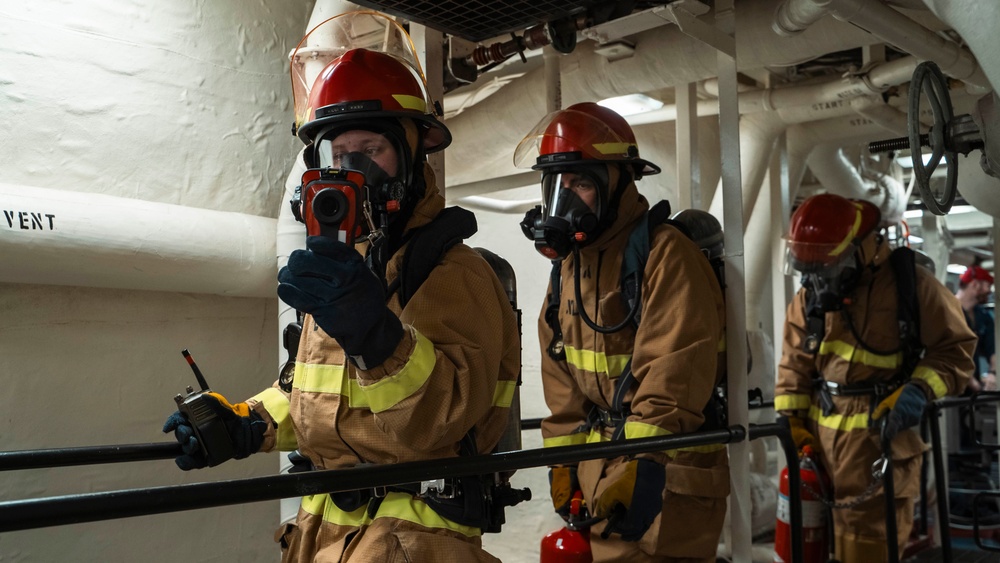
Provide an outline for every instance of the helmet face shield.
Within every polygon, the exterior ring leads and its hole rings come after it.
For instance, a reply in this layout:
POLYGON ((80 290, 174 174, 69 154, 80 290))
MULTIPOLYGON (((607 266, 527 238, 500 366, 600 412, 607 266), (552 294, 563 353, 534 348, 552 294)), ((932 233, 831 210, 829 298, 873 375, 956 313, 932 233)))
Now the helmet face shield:
POLYGON ((853 260, 857 245, 853 243, 842 245, 798 242, 785 239, 785 273, 790 275, 795 271, 805 274, 815 274, 826 279, 833 279, 839 276, 845 268, 854 266, 853 260))
POLYGON ((553 259, 565 258, 574 246, 585 246, 598 232, 607 197, 607 171, 604 165, 591 165, 550 172, 542 176, 542 201, 541 212, 535 220, 535 238, 537 250, 548 258, 553 259))
POLYGON ((396 209, 396 204, 402 205, 407 195, 406 188, 409 184, 411 169, 411 153, 405 140, 405 133, 402 128, 394 126, 391 120, 387 120, 380 126, 376 123, 347 122, 329 128, 320 133, 315 142, 315 159, 321 169, 351 170, 361 173, 365 179, 363 198, 372 204, 374 210, 388 209, 387 204, 396 209))
POLYGON ((575 225, 578 230, 586 231, 592 227, 585 217, 590 215, 595 223, 601 217, 604 197, 607 190, 606 173, 602 179, 592 170, 579 169, 574 171, 564 171, 544 174, 542 180, 542 213, 544 218, 553 217, 560 217, 575 225))
MULTIPOLYGON (((364 49, 389 55, 408 67, 420 85, 425 85, 425 79, 416 55, 416 50, 407 32, 398 23, 382 14, 372 11, 353 11, 333 17, 321 23, 306 34, 291 55, 290 67, 296 127, 312 119, 316 107, 311 107, 310 97, 317 78, 329 63, 353 49, 364 49)), ((432 107, 424 86, 423 93, 425 107, 432 107)))

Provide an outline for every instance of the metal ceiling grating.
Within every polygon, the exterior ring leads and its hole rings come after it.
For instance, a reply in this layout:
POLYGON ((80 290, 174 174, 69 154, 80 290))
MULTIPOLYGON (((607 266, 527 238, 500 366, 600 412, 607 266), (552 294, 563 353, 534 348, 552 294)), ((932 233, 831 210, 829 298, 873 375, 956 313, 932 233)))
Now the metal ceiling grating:
POLYGON ((410 21, 475 42, 479 42, 512 32, 523 30, 543 22, 548 22, 579 12, 601 0, 351 0, 360 5, 404 18, 410 21))

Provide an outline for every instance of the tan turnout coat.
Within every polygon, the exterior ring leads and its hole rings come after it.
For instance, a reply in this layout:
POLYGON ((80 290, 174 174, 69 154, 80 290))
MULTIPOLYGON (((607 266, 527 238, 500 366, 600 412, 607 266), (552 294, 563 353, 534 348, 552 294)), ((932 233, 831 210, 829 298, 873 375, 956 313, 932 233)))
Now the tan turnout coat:
MULTIPOLYGON (((404 325, 404 335, 392 356, 381 365, 362 372, 346 359, 343 349, 307 316, 304 322, 291 394, 283 393, 276 384, 248 401, 259 414, 275 424, 266 436, 262 451, 297 449, 321 469, 351 468, 363 464, 386 464, 457 457, 459 441, 474 427, 479 453, 489 453, 503 435, 519 371, 520 345, 515 316, 504 290, 487 262, 474 250, 463 244, 452 247, 403 309, 396 295, 387 304, 404 325)), ((374 516, 366 513, 364 506, 350 513, 340 510, 326 494, 304 497, 295 526, 282 527, 276 538, 286 544, 284 561, 312 562, 459 561, 496 561, 480 547, 480 529, 457 524, 438 515, 416 496, 390 491, 374 516)), ((425 168, 427 191, 406 227, 412 229, 429 223, 445 206, 429 168, 425 168)), ((386 268, 389 284, 400 272, 405 247, 392 256, 386 268)))
MULTIPOLYGON (((553 335, 542 313, 538 322, 542 355, 542 374, 546 401, 552 413, 541 424, 545 447, 610 440, 611 428, 588 429, 586 422, 593 405, 608 410, 617 380, 630 357, 636 381, 625 398, 633 411, 625 426, 626 438, 656 436, 697 431, 703 422, 703 410, 719 377, 717 368, 723 346, 725 315, 722 292, 708 261, 693 242, 673 226, 656 226, 650 241, 651 248, 643 278, 641 322, 637 330, 631 325, 614 334, 602 334, 588 328, 577 312, 583 307, 591 319, 604 327, 617 324, 627 316, 620 289, 621 261, 630 234, 649 206, 631 181, 624 189, 616 221, 592 243, 580 251, 581 301, 575 296, 573 255, 566 258, 562 264, 559 321, 564 336, 566 361, 554 361, 545 351, 553 335)), ((643 455, 666 465, 666 487, 662 512, 639 542, 623 542, 617 534, 602 542, 599 536, 604 524, 593 527, 591 538, 595 561, 641 561, 667 557, 714 558, 723 523, 729 489, 728 459, 724 445, 719 445, 643 455)), ((624 468, 625 458, 581 462, 577 474, 588 506, 595 506, 595 501, 624 468)))
MULTIPOLYGON (((833 396, 835 410, 828 415, 822 414, 814 384, 815 376, 840 384, 891 380, 902 368, 895 277, 889 262, 889 245, 869 239, 862 248, 873 250, 872 268, 866 268, 846 308, 855 330, 871 351, 861 347, 841 312, 828 312, 825 317, 825 335, 815 357, 801 346, 807 334, 805 290, 800 290, 787 309, 783 348, 776 387, 775 409, 808 413, 808 427, 819 440, 821 460, 832 478, 837 502, 854 499, 872 483, 871 464, 882 455, 877 428, 871 426, 870 415, 874 400, 868 396, 833 396)), ((926 350, 911 377, 934 399, 963 392, 973 367, 971 356, 977 339, 966 324, 957 299, 924 268, 917 267, 917 297, 920 319, 920 339, 926 350)), ((880 493, 853 509, 833 510, 838 559, 848 562, 885 560, 885 504, 880 493)), ((892 442, 898 529, 901 548, 912 526, 913 500, 918 494, 921 454, 927 448, 915 430, 902 431, 892 442)))

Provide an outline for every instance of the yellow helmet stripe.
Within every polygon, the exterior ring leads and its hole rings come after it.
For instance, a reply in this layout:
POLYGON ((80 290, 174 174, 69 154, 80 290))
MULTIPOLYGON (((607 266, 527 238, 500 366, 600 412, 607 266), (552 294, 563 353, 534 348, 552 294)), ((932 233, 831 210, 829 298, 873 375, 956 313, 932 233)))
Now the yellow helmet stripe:
POLYGON ((592 145, 595 150, 604 155, 627 155, 630 147, 634 147, 634 143, 622 142, 609 142, 605 143, 596 143, 592 145))
POLYGON ((854 223, 850 231, 843 241, 828 254, 831 256, 838 256, 852 243, 860 229, 862 220, 861 205, 855 202, 854 204, 857 209, 854 223))
POLYGON ((425 100, 419 97, 402 94, 395 94, 391 96, 404 108, 418 111, 425 114, 427 108, 425 100))

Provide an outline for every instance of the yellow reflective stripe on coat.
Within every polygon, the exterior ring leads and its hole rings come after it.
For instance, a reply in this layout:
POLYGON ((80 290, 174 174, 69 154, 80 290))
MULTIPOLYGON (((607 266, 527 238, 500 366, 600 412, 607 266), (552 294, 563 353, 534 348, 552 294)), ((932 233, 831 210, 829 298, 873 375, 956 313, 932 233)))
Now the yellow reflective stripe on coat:
POLYGON ((275 447, 280 451, 294 451, 298 446, 289 415, 289 400, 279 389, 271 387, 257 394, 253 398, 263 405, 266 410, 277 425, 275 447))
MULTIPOLYGON (((627 421, 625 424, 625 439, 667 436, 675 433, 657 426, 635 421, 627 421)), ((710 453, 724 449, 726 444, 707 444, 699 446, 691 446, 666 450, 665 453, 672 458, 679 452, 710 453)))
POLYGON ((423 501, 415 498, 411 494, 399 492, 389 492, 379 506, 375 519, 388 517, 406 521, 430 528, 446 529, 470 537, 478 537, 482 535, 481 528, 462 525, 442 517, 423 501))
POLYGON ((870 417, 868 413, 859 413, 852 415, 847 415, 833 414, 824 416, 821 409, 815 405, 810 408, 809 414, 809 418, 817 422, 819 426, 836 430, 846 431, 862 429, 868 429, 870 417))
POLYGON ((869 367, 885 369, 894 369, 899 368, 902 364, 902 353, 898 352, 890 355, 882 355, 873 353, 842 341, 825 341, 820 344, 819 355, 825 355, 834 354, 849 362, 860 363, 869 367))
POLYGON ((343 511, 333 502, 329 494, 302 496, 301 505, 302 510, 310 514, 321 517, 323 521, 342 526, 353 526, 360 527, 371 523, 371 519, 367 513, 367 503, 352 512, 343 511))
POLYGON ((578 432, 570 435, 545 438, 543 440, 543 447, 554 447, 574 445, 580 445, 588 443, 588 436, 586 433, 578 432))
POLYGON ((947 385, 940 375, 931 369, 924 366, 918 366, 914 371, 912 375, 912 379, 918 379, 928 384, 935 396, 934 399, 942 398, 946 395, 948 390, 947 385))
POLYGON ((606 375, 609 379, 614 379, 620 376, 631 357, 630 354, 613 355, 609 356, 602 352, 597 352, 565 346, 566 361, 570 365, 578 369, 606 375))
POLYGON ((779 395, 774 398, 774 410, 805 410, 811 408, 811 395, 807 394, 790 394, 786 395, 779 395))
POLYGON ((506 408, 511 406, 515 392, 517 388, 517 382, 514 380, 502 380, 497 382, 497 383, 494 393, 492 405, 498 407, 506 408))
MULTIPOLYGON (((365 386, 358 386, 359 395, 351 395, 351 407, 369 407, 373 413, 383 412, 409 397, 424 385, 434 369, 436 362, 434 346, 428 339, 415 330, 416 342, 414 349, 403 368, 397 373, 365 386)), ((352 393, 356 390, 352 387, 352 393)))
MULTIPOLYGON (((292 387, 302 392, 335 394, 347 397, 350 408, 371 408, 372 398, 371 385, 363 387, 355 380, 349 378, 344 366, 336 365, 305 364, 297 363, 292 387)), ((497 382, 493 397, 493 406, 502 407, 510 407, 517 387, 517 382, 513 380, 502 380, 497 382)), ((409 375, 415 378, 408 382, 413 385, 420 369, 418 361, 412 367, 409 363, 394 377, 398 377, 409 368, 413 368, 409 375)), ((384 406, 380 401, 392 401, 391 391, 386 388, 386 394, 374 397, 379 406, 384 406)), ((406 393, 405 381, 400 380, 393 390, 402 393, 406 393)), ((423 381, 429 376, 433 369, 433 363, 424 376, 423 381)), ((418 347, 422 338, 427 344, 431 343, 418 334, 418 347)), ((430 347, 431 361, 435 361, 433 349, 430 347)), ((266 402, 268 412, 273 412, 266 402)), ((401 395, 396 402, 406 397, 401 395)), ((382 411, 372 409, 373 413, 382 411)), ((412 390, 419 389, 420 384, 412 390)), ((287 415, 287 404, 284 409, 287 415)))
POLYGON ((293 379, 293 388, 298 389, 302 392, 339 394, 345 396, 350 395, 350 391, 345 389, 346 371, 344 365, 332 365, 296 363, 293 379))
MULTIPOLYGON (((458 524, 439 515, 423 501, 415 498, 409 493, 389 492, 379 506, 374 518, 393 518, 417 524, 429 528, 445 529, 470 537, 478 537, 483 532, 478 528, 458 524)), ((370 524, 373 520, 367 513, 367 504, 352 512, 346 512, 338 508, 328 494, 304 496, 301 502, 301 507, 305 512, 322 517, 323 521, 337 525, 361 527, 370 524)))

